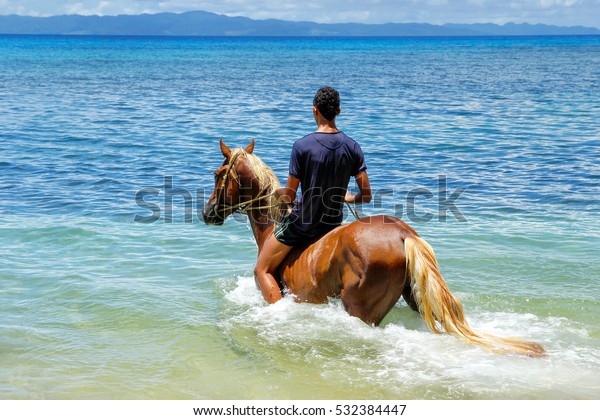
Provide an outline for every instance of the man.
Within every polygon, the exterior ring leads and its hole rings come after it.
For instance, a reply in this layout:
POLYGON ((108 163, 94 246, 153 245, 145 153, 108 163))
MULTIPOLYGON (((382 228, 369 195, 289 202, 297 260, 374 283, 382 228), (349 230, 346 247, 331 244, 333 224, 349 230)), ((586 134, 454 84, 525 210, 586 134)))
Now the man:
POLYGON ((335 119, 341 112, 339 92, 330 87, 323 87, 316 93, 313 103, 313 113, 318 129, 295 142, 292 150, 288 178, 286 186, 277 190, 276 194, 283 202, 292 203, 295 199, 299 185, 303 193, 289 216, 284 219, 269 238, 260 252, 254 272, 256 282, 266 301, 272 304, 283 297, 275 277, 276 270, 294 246, 301 245, 323 235, 341 224, 343 217, 343 208, 344 202, 359 204, 371 202, 371 190, 362 151, 358 143, 337 129, 335 119), (355 196, 347 191, 350 177, 355 177, 359 190, 355 196))

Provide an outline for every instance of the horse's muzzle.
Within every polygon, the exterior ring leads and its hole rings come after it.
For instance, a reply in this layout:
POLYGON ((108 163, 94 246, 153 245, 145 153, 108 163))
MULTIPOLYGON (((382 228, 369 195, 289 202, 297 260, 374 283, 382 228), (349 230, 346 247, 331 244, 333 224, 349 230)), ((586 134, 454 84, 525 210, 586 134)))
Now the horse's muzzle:
POLYGON ((204 222, 208 225, 214 225, 219 226, 224 224, 224 218, 220 217, 215 210, 216 202, 214 203, 207 203, 203 210, 203 216, 204 222))

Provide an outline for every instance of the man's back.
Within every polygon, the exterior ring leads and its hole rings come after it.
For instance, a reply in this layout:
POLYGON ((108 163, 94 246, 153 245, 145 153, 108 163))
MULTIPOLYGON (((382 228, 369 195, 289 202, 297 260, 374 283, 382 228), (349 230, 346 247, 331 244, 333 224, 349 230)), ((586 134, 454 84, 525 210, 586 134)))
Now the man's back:
POLYGON ((346 190, 351 176, 355 176, 366 169, 363 153, 358 143, 340 131, 333 133, 316 132, 308 135, 297 141, 294 145, 290 163, 290 174, 300 180, 302 192, 297 204, 292 211, 292 223, 300 230, 312 236, 323 234, 342 223, 343 215, 343 207, 346 190))

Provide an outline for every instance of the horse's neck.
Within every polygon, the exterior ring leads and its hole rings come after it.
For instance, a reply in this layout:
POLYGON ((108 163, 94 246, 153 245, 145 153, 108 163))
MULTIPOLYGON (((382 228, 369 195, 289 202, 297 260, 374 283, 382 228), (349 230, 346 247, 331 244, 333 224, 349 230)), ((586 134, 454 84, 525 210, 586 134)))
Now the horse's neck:
POLYGON ((266 241, 273 231, 274 229, 274 224, 270 217, 266 216, 264 213, 259 210, 251 210, 248 215, 250 223, 258 248, 259 254, 266 242, 266 241))
MULTIPOLYGON (((269 200, 265 198, 259 200, 254 204, 250 205, 256 209, 249 209, 248 214, 249 220, 259 251, 260 252, 274 228, 274 223, 268 211, 264 211, 269 207, 269 200)), ((242 184, 249 188, 258 184, 256 177, 246 159, 239 159, 238 170, 242 179, 242 184)), ((252 192, 252 198, 255 199, 258 195, 263 193, 263 189, 259 189, 252 192)))
MULTIPOLYGON (((264 198, 249 206, 256 208, 248 210, 248 219, 250 222, 258 250, 259 254, 269 236, 273 231, 274 225, 273 221, 266 210, 269 205, 269 201, 265 198, 264 198)), ((242 165, 241 171, 245 175, 242 182, 249 188, 257 184, 255 176, 250 168, 245 161, 241 161, 242 165)), ((260 193, 262 195, 262 189, 258 189, 252 192, 252 199, 256 199, 260 193)))

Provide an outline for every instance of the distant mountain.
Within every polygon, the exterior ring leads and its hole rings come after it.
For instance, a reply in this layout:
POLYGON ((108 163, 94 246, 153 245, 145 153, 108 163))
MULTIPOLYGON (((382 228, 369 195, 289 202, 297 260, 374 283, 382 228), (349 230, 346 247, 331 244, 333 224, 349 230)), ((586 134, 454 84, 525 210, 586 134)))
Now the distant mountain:
POLYGON ((354 23, 332 24, 322 24, 310 22, 295 22, 271 19, 265 20, 255 20, 243 17, 230 17, 202 11, 196 11, 178 14, 172 13, 108 16, 91 16, 69 15, 46 17, 34 17, 11 15, 0 16, 0 34, 49 34, 72 35, 136 35, 169 36, 507 36, 530 35, 599 35, 600 29, 579 26, 569 27, 509 23, 501 26, 493 24, 453 24, 437 25, 418 23, 361 24, 354 23))

